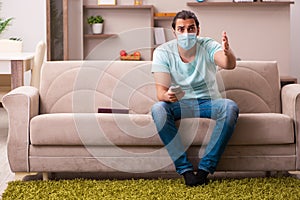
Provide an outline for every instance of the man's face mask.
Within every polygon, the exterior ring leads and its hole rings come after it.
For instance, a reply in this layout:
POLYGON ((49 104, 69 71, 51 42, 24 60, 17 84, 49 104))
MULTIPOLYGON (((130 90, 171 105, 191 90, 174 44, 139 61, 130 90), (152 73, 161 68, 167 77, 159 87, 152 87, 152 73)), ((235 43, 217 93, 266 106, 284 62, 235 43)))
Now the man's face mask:
POLYGON ((187 50, 191 49, 196 43, 197 39, 197 37, 196 33, 184 33, 180 34, 180 33, 178 34, 177 32, 177 41, 179 46, 184 49, 187 50))

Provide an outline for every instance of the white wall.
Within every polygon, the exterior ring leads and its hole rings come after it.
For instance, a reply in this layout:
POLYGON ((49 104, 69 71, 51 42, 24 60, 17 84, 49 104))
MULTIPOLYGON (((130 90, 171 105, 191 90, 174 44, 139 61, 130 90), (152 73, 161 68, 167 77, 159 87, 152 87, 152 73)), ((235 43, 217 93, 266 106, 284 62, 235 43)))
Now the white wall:
POLYGON ((2 38, 6 38, 13 37, 22 38, 23 42, 23 51, 34 51, 37 43, 41 40, 46 41, 46 1, 44 0, 0 0, 2 3, 2 7, 0 13, 1 18, 7 18, 12 17, 14 18, 7 30, 0 36, 2 38))
MULTIPOLYGON (((15 18, 11 22, 11 26, 8 27, 7 30, 0 35, 0 39, 3 38, 8 38, 12 37, 21 38, 23 41, 23 51, 28 52, 34 52, 37 44, 40 40, 46 41, 46 0, 0 0, 2 3, 0 14, 1 18, 5 18, 4 19, 12 17, 15 18)), ((26 72, 24 81, 27 86, 30 81, 30 72, 26 72)), ((9 68, 9 63, 5 62, 0 62, 1 68, 5 65, 9 68)))

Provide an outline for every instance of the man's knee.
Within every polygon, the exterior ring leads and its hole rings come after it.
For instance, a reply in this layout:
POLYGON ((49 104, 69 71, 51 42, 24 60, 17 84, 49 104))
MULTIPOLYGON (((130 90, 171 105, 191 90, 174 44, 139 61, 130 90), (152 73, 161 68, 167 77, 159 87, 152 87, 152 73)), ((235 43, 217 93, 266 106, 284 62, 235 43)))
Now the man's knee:
POLYGON ((231 112, 233 115, 238 116, 239 112, 239 109, 237 104, 233 101, 229 99, 227 99, 227 110, 231 112))
POLYGON ((151 111, 153 113, 161 112, 161 110, 165 110, 165 106, 166 108, 165 103, 166 102, 159 101, 161 102, 157 102, 152 106, 151 111))
POLYGON ((151 110, 152 116, 155 119, 159 117, 164 117, 167 113, 167 108, 168 106, 166 102, 161 101, 156 103, 152 106, 151 110))
POLYGON ((219 99, 217 103, 219 105, 218 108, 218 116, 222 118, 226 116, 231 118, 232 117, 237 119, 239 113, 239 109, 237 104, 233 101, 230 99, 219 99))

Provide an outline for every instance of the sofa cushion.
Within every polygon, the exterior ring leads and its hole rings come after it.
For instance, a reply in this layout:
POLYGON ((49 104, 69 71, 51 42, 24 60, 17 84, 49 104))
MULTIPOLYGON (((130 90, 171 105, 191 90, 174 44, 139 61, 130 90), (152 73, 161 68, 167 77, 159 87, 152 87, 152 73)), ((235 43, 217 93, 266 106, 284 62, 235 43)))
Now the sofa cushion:
POLYGON ((58 114, 45 114, 34 117, 31 121, 30 127, 31 143, 34 145, 149 145, 161 144, 158 136, 156 133, 156 129, 152 120, 151 115, 133 114, 97 114, 85 113, 87 114, 80 113, 74 114, 70 113, 58 114))
MULTIPOLYGON (((85 114, 80 113, 76 114, 66 113, 64 114, 46 114, 37 116, 32 119, 30 123, 30 140, 32 145, 126 145, 138 146, 141 145, 163 145, 158 135, 154 124, 151 115, 133 114, 93 114, 89 113, 85 114)), ((293 127, 293 123, 292 119, 285 115, 279 114, 269 113, 259 114, 240 114, 236 129, 230 141, 231 145, 287 144, 294 143, 293 127)), ((181 135, 184 144, 188 146, 192 143, 196 145, 206 144, 213 129, 215 124, 214 120, 200 118, 194 119, 183 119, 177 122, 181 135)))
POLYGON ((249 114, 240 114, 235 130, 229 144, 236 145, 248 145, 281 144, 292 144, 295 142, 294 133, 294 124, 292 119, 288 116, 283 114, 271 113, 251 113, 249 114))

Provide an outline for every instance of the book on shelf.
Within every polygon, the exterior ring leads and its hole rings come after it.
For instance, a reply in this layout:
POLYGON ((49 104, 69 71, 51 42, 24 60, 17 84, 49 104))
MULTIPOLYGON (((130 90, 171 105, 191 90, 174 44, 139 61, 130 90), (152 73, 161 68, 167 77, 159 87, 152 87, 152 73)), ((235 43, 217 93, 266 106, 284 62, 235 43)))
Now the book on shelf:
POLYGON ((154 27, 154 32, 155 44, 157 45, 165 43, 166 41, 164 30, 164 28, 160 27, 154 27))

